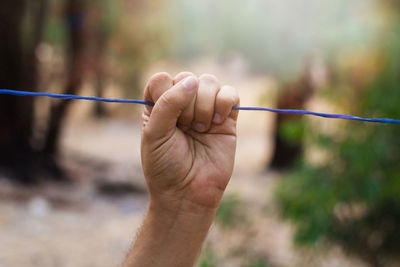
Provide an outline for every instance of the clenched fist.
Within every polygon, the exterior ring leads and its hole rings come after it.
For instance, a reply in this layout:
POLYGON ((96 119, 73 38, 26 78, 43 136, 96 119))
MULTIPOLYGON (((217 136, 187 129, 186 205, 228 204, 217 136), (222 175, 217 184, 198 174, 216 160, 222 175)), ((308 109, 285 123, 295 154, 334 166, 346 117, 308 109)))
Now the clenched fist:
POLYGON ((191 73, 183 72, 172 78, 168 73, 158 73, 151 77, 146 86, 144 96, 146 101, 155 102, 154 107, 146 106, 143 115, 143 128, 141 150, 142 166, 150 194, 150 204, 144 223, 135 243, 126 261, 124 266, 193 266, 216 212, 224 191, 232 174, 236 147, 236 124, 238 111, 231 108, 239 105, 239 98, 235 88, 228 86, 221 86, 213 75, 204 74, 197 78, 191 73))
POLYGON ((197 78, 190 73, 180 73, 173 79, 166 73, 157 73, 150 79, 145 89, 145 100, 156 103, 154 107, 146 107, 143 115, 144 125, 142 139, 142 164, 152 201, 168 209, 185 208, 187 203, 190 207, 195 206, 216 209, 232 173, 235 155, 236 141, 236 120, 239 112, 231 108, 239 104, 239 98, 235 88, 228 86, 221 86, 216 78, 212 75, 204 74, 197 78))

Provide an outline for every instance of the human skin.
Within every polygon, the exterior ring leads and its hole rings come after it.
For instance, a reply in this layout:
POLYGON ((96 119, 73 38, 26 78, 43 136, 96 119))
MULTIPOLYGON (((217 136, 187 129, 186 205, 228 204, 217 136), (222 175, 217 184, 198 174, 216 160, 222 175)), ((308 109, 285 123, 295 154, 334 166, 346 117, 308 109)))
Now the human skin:
POLYGON ((224 191, 232 174, 236 147, 236 126, 238 111, 231 108, 239 105, 239 98, 236 90, 229 86, 221 86, 215 76, 203 73, 199 78, 188 72, 181 72, 174 79, 168 73, 158 73, 152 76, 146 85, 144 95, 146 101, 155 102, 155 107, 146 106, 143 115, 143 126, 141 148, 142 165, 150 196, 149 208, 136 240, 125 262, 123 267, 170 266, 193 266, 215 215, 224 191))

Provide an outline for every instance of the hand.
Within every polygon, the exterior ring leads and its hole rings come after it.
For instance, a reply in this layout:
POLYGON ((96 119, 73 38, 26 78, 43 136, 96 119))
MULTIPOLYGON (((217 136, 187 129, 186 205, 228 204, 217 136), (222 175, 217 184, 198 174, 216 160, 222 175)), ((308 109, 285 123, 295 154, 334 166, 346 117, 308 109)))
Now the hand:
POLYGON ((232 110, 232 107, 239 105, 239 98, 236 90, 229 86, 221 86, 216 78, 212 75, 204 74, 197 78, 192 73, 184 72, 179 74, 173 80, 168 73, 156 73, 149 81, 145 89, 144 97, 146 101, 151 101, 155 103, 154 107, 147 106, 143 114, 144 125, 143 130, 141 151, 143 168, 150 193, 151 204, 172 211, 191 211, 199 209, 208 209, 215 210, 218 206, 224 191, 233 171, 236 143, 236 125, 238 110, 232 110))
POLYGON ((167 267, 193 266, 211 224, 225 188, 232 174, 236 143, 236 123, 238 111, 231 108, 239 104, 237 92, 230 86, 221 86, 213 75, 203 75, 197 78, 192 73, 180 73, 173 80, 167 73, 158 73, 150 79, 145 89, 145 100, 155 102, 155 107, 146 106, 143 115, 144 122, 141 151, 143 168, 150 194, 150 202, 149 209, 135 243, 123 265, 127 267, 146 266, 156 267, 160 266, 167 267))

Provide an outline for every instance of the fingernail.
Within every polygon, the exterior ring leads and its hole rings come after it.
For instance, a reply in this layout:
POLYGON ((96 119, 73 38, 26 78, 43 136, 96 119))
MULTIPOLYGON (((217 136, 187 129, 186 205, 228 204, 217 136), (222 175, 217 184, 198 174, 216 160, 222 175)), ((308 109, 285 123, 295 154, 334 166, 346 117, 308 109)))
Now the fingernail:
POLYGON ((196 89, 197 85, 197 80, 192 76, 188 76, 190 77, 185 78, 182 83, 182 85, 186 88, 189 93, 193 92, 196 89))
POLYGON ((194 125, 194 129, 198 132, 204 132, 206 130, 206 126, 202 123, 195 123, 194 125))
POLYGON ((215 113, 213 118, 213 122, 218 124, 222 122, 222 118, 220 114, 216 113, 215 113))

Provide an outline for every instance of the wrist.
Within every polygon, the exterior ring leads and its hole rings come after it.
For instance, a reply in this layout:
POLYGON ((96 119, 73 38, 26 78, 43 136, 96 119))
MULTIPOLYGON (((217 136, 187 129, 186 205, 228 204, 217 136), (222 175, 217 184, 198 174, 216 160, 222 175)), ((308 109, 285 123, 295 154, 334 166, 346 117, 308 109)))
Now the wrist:
POLYGON ((203 230, 207 232, 214 218, 217 208, 211 207, 206 207, 197 204, 185 199, 173 200, 165 200, 153 197, 151 197, 146 219, 150 223, 153 225, 161 224, 160 227, 168 228, 169 232, 174 230, 187 232, 203 230))
POLYGON ((166 189, 158 188, 155 186, 149 186, 150 196, 150 208, 162 211, 168 211, 172 214, 178 213, 189 214, 193 213, 206 215, 209 214, 214 214, 218 208, 225 189, 221 189, 222 186, 208 183, 199 183, 194 190, 190 188, 186 189, 178 188, 179 189, 172 188, 166 189))

